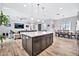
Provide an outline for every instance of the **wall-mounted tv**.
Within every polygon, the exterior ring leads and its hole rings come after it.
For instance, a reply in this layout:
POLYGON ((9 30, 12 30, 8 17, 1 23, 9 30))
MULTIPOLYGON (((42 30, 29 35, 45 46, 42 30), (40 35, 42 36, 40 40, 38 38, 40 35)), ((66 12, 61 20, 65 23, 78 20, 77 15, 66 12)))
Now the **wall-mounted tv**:
POLYGON ((14 26, 14 28, 21 29, 25 28, 24 27, 24 24, 19 23, 15 23, 14 26))

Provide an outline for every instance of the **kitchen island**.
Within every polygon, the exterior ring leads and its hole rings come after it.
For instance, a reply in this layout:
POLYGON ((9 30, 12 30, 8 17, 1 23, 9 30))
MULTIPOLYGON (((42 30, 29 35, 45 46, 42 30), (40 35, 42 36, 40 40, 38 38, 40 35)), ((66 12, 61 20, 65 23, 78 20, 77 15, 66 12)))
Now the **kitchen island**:
POLYGON ((21 33, 22 35, 22 43, 23 47, 28 54, 32 56, 38 55, 40 53, 51 45, 52 45, 53 41, 53 32, 25 32, 21 33))

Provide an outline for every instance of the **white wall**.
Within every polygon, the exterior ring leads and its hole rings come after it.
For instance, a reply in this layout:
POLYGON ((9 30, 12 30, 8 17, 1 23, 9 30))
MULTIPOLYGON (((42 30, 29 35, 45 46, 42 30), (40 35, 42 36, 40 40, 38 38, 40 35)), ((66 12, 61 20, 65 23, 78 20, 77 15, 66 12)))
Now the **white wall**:
POLYGON ((53 26, 52 28, 53 21, 50 19, 41 19, 41 21, 37 22, 39 21, 35 21, 34 25, 35 23, 36 27, 37 31, 38 29, 38 24, 41 24, 41 30, 53 31, 53 26), (49 28, 48 26, 49 24, 49 28))
MULTIPOLYGON (((56 30, 59 29, 60 29, 61 24, 63 20, 71 21, 72 23, 71 30, 74 31, 75 31, 75 27, 77 18, 75 15, 75 17, 71 17, 59 19, 52 21, 52 19, 41 19, 41 21, 39 22, 36 21, 32 22, 29 18, 27 19, 21 20, 20 19, 19 15, 20 16, 17 12, 16 15, 13 13, 12 14, 13 10, 12 12, 10 11, 8 12, 4 10, 4 13, 10 16, 10 21, 11 27, 0 26, 0 30, 1 32, 0 33, 7 32, 9 33, 10 30, 17 30, 15 31, 22 30, 26 30, 26 29, 30 30, 30 27, 32 28, 31 29, 38 30, 38 25, 39 23, 42 24, 42 30, 54 31, 53 30, 55 29, 51 26, 53 26, 53 24, 55 24, 55 28, 56 30), (24 28, 25 29, 15 29, 14 27, 14 23, 21 23, 25 25, 24 28), (31 26, 29 27, 28 29, 26 26, 27 24, 31 26), (51 25, 49 27, 46 25, 51 25), (28 19, 29 19, 29 21, 27 21, 28 19), (9 14, 9 12, 10 12, 10 13, 9 14), (13 17, 13 15, 14 15, 14 16, 13 17), (44 22, 43 23, 43 21, 44 21, 44 22), (36 28, 33 28, 34 27, 36 28)), ((14 12, 16 12, 15 10, 14 12)))
POLYGON ((11 24, 11 27, 7 27, 2 25, 1 27, 0 25, 0 31, 1 35, 3 33, 9 33, 11 29, 12 30, 17 30, 15 31, 20 30, 28 29, 29 31, 29 28, 26 28, 26 25, 29 23, 26 23, 26 20, 20 20, 19 16, 20 18, 21 14, 20 16, 21 13, 19 13, 13 10, 9 11, 11 10, 6 10, 2 9, 4 14, 7 15, 9 15, 9 24, 11 24), (14 26, 15 23, 21 23, 25 25, 24 28, 25 29, 15 29, 14 26))
POLYGON ((77 24, 76 23, 78 19, 77 16, 73 16, 75 17, 70 17, 57 20, 55 20, 55 30, 60 30, 60 26, 61 28, 64 24, 61 23, 64 21, 66 21, 72 23, 70 24, 71 28, 70 26, 70 31, 75 31, 77 24))
POLYGON ((2 8, 2 4, 0 2, 0 12, 2 8))
MULTIPOLYGON (((53 22, 53 18, 54 20, 55 18, 59 20, 61 20, 63 17, 63 20, 66 19, 73 21, 74 20, 75 21, 76 19, 77 18, 73 17, 75 14, 75 17, 78 11, 79 11, 79 7, 78 6, 79 4, 73 4, 74 3, 70 4, 56 4, 58 3, 54 4, 41 4, 39 8, 39 14, 40 22, 37 22, 38 14, 37 10, 38 12, 38 8, 35 3, 34 5, 33 3, 33 8, 31 4, 27 4, 26 3, 27 7, 22 6, 25 4, 16 4, 18 3, 11 4, 5 3, 1 5, 0 4, 0 9, 1 7, 4 13, 5 14, 10 16, 10 21, 11 27, 8 27, 0 26, 0 33, 3 32, 10 32, 8 31, 12 29, 13 30, 19 30, 14 28, 14 23, 24 23, 26 25, 27 24, 31 25, 32 28, 33 30, 34 28, 32 26, 34 26, 37 31, 38 27, 38 24, 41 23, 42 25, 42 30, 49 30, 53 31, 52 24, 54 24, 52 23, 57 24, 57 23, 53 22), (43 11, 41 8, 41 7, 45 7, 46 8, 44 12, 43 11), (32 20, 31 22, 31 16, 35 17, 34 18, 33 22, 32 20), (23 17, 27 18, 24 20, 20 20, 20 18, 25 18, 23 17), (62 12, 61 10, 60 12, 59 8, 63 8, 62 12), (47 27, 48 23, 50 26, 51 27, 47 27), (11 9, 7 9, 4 7, 7 7, 11 9), (60 15, 55 15, 58 13, 60 13, 60 15), (45 22, 44 23, 41 21, 45 20, 45 22), (70 18, 65 18, 66 17, 72 17, 70 18), (64 17, 63 16, 64 14, 64 17)), ((58 25, 56 25, 56 28, 59 28, 60 24, 58 23, 58 25)), ((26 26, 24 29, 20 29, 22 30, 26 29, 30 30, 30 28, 26 28, 26 26)), ((73 31, 74 29, 74 25, 72 27, 73 31)), ((74 23, 74 22, 72 23, 73 25, 74 23)))
POLYGON ((11 10, 11 9, 10 10, 5 10, 5 9, 3 9, 3 12, 5 15, 9 15, 9 24, 11 24, 11 27, 6 27, 6 26, 0 26, 0 30, 1 32, 0 33, 9 33, 10 32, 10 30, 15 30, 15 31, 18 31, 18 30, 26 30, 27 29, 27 30, 38 30, 38 25, 39 23, 42 24, 42 30, 48 30, 48 31, 53 31, 52 24, 53 24, 53 22, 51 22, 52 20, 51 19, 40 19, 41 20, 40 22, 37 21, 36 19, 32 21, 32 20, 30 20, 29 18, 23 19, 23 20, 20 20, 20 18, 23 18, 23 17, 21 17, 22 15, 21 15, 22 14, 14 10, 11 10), (15 29, 14 26, 15 23, 21 23, 24 24, 24 29, 15 29), (29 27, 27 28, 26 25, 29 25, 29 27), (51 26, 47 27, 48 24, 51 26), (44 22, 41 21, 45 20, 44 22), (47 24, 45 25, 45 24, 47 24), (46 26, 46 27, 45 27, 46 26))
POLYGON ((77 20, 77 28, 75 29, 79 30, 79 20, 77 20))

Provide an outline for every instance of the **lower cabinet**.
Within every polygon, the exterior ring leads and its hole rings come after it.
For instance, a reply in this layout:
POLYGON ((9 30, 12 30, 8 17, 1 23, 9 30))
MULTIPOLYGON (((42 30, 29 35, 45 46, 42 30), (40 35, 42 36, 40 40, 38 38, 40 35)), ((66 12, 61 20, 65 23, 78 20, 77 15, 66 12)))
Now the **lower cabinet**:
POLYGON ((53 34, 51 34, 50 37, 50 44, 54 43, 53 42, 53 34))
POLYGON ((50 44, 50 37, 48 35, 46 38, 46 46, 48 47, 50 44))
POLYGON ((47 47, 51 45, 53 42, 53 36, 54 35, 50 34, 46 36, 46 45, 47 47))
POLYGON ((28 54, 33 56, 37 55, 45 49, 50 46, 53 42, 53 34, 50 34, 41 36, 34 37, 30 37, 23 35, 22 36, 22 41, 23 47, 26 51, 28 54))
POLYGON ((41 37, 36 37, 34 38, 33 39, 33 55, 37 55, 40 51, 41 53, 41 37))
POLYGON ((26 47, 28 48, 26 49, 29 54, 32 55, 32 38, 28 37, 26 37, 27 42, 27 46, 26 47))
POLYGON ((41 42, 41 50, 44 50, 46 47, 46 37, 44 37, 46 36, 42 37, 41 42))
POLYGON ((22 46, 23 46, 26 51, 27 49, 27 43, 26 36, 24 35, 22 35, 22 46))

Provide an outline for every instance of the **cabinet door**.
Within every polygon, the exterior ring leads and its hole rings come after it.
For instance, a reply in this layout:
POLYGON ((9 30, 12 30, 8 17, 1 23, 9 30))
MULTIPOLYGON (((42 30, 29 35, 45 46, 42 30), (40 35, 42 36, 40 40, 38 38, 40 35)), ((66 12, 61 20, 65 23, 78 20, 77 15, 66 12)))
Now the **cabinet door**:
POLYGON ((46 38, 46 46, 48 47, 50 44, 50 39, 49 34, 46 38))
POLYGON ((50 37, 50 44, 54 43, 53 42, 53 34, 51 34, 50 37))
POLYGON ((27 41, 27 51, 31 56, 32 54, 32 38, 28 37, 26 37, 27 41))
POLYGON ((46 37, 44 36, 42 37, 40 38, 42 38, 41 41, 41 50, 44 50, 46 47, 46 37))
POLYGON ((26 37, 25 35, 22 35, 22 44, 24 49, 26 50, 27 48, 27 44, 26 46, 27 42, 26 37))
POLYGON ((41 50, 41 37, 37 37, 33 39, 33 55, 37 55, 41 50))

